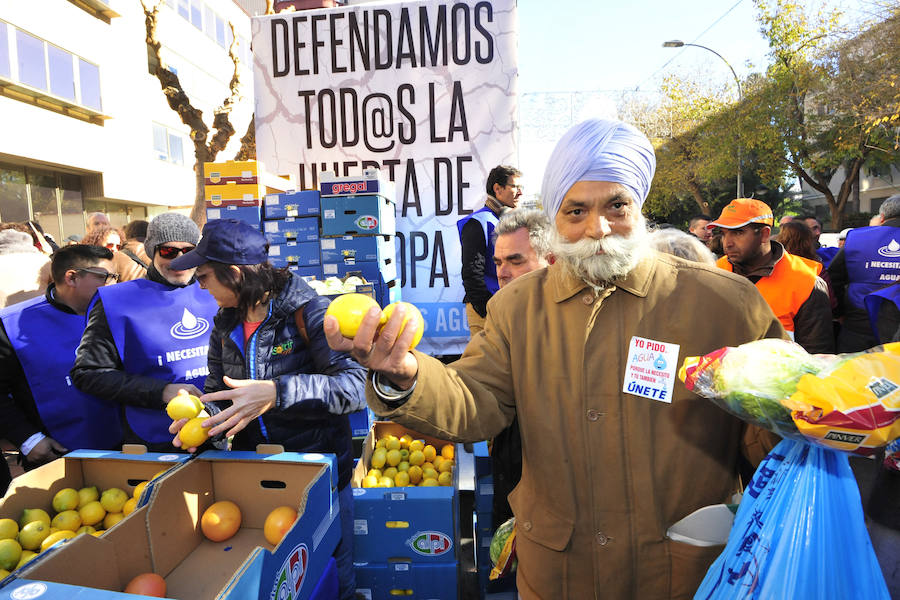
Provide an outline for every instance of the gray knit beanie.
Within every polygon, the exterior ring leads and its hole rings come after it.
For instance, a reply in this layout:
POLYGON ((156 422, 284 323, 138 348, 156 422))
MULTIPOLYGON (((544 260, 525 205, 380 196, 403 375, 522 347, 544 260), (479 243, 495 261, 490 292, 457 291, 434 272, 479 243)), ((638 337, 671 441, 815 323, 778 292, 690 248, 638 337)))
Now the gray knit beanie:
POLYGON ((171 212, 161 214, 153 218, 148 226, 146 238, 144 244, 147 255, 152 259, 155 255, 156 246, 169 242, 184 242, 196 245, 200 238, 200 231, 197 225, 188 217, 178 213, 171 212))

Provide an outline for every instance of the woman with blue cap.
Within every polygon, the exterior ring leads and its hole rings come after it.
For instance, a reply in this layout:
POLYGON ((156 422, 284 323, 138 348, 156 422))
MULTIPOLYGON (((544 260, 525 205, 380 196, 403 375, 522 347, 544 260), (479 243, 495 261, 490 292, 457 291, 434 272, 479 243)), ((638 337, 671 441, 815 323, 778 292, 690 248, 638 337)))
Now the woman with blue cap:
MULTIPOLYGON (((345 353, 329 349, 323 330, 324 315, 330 300, 320 296, 301 278, 268 262, 268 243, 262 233, 245 223, 231 219, 209 220, 195 249, 173 261, 173 269, 196 269, 196 280, 220 305, 210 340, 208 359, 209 372, 201 401, 231 404, 205 421, 211 435, 233 436, 233 450, 253 450, 261 443, 281 444, 286 450, 335 453, 338 463, 342 534, 336 553, 341 598, 353 598, 355 585, 352 563, 353 532, 351 478, 353 459, 349 414, 365 407, 365 370, 345 353)), ((174 423, 172 430, 180 429, 185 420, 174 423)))

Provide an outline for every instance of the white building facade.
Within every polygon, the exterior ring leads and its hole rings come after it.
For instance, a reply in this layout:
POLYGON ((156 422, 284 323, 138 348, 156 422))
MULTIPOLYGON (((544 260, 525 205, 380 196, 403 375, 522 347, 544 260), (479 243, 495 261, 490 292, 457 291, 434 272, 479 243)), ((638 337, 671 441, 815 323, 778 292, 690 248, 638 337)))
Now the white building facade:
MULTIPOLYGON (((195 199, 194 153, 190 132, 167 103, 157 78, 151 73, 143 9, 139 0, 2 0, 0 7, 0 222, 34 220, 58 240, 84 233, 85 216, 95 211, 108 212, 115 227, 173 209, 189 209, 195 199)), ((206 126, 211 126, 214 111, 227 97, 234 66, 227 53, 232 40, 231 23, 238 39, 242 98, 230 115, 236 133, 217 160, 232 159, 253 115, 252 73, 250 67, 250 17, 234 0, 159 0, 158 35, 164 62, 175 72, 194 107, 202 110, 206 126)))

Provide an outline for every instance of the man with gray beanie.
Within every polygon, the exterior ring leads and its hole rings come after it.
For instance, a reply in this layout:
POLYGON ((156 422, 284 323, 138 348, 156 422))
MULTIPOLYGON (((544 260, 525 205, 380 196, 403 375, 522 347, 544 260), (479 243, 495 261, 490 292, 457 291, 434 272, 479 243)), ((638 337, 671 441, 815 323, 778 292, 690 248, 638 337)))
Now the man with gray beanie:
POLYGON ((738 484, 737 467, 742 438, 759 450, 761 439, 745 437, 745 424, 675 382, 680 359, 766 337, 785 337, 784 329, 750 281, 719 269, 650 250, 642 209, 656 165, 652 146, 645 136, 629 124, 610 120, 591 120, 575 126, 564 135, 549 158, 542 189, 544 209, 554 226, 551 248, 556 263, 524 275, 498 291, 488 303, 484 332, 473 338, 462 357, 450 366, 409 348, 412 335, 423 325, 411 319, 400 332, 407 311, 399 307, 381 329, 374 310, 367 314, 353 339, 342 338, 335 318, 326 316, 325 331, 332 349, 347 351, 371 371, 366 400, 377 414, 424 433, 458 441, 490 439, 518 417, 522 442, 522 476, 508 499, 516 518, 517 586, 521 598, 690 598, 722 546, 699 547, 668 540, 667 528, 699 508, 728 500, 738 484))
POLYGON ((171 421, 165 413, 166 404, 182 389, 199 396, 207 373, 208 339, 218 304, 194 281, 194 269, 180 271, 170 268, 174 259, 195 247, 201 237, 197 225, 186 216, 171 212, 158 215, 150 222, 144 244, 151 262, 145 278, 129 281, 99 289, 88 310, 88 319, 71 373, 72 381, 80 390, 123 407, 127 442, 142 443, 156 451, 172 451, 171 436, 167 431, 171 421))

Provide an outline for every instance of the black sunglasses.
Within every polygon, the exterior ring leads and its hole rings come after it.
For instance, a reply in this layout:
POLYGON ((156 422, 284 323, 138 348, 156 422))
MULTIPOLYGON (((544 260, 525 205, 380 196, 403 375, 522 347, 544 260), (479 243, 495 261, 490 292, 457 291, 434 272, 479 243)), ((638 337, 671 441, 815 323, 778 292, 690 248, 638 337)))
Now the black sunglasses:
POLYGON ((96 276, 104 278, 105 282, 114 281, 118 281, 119 277, 119 273, 111 273, 104 270, 93 270, 86 268, 79 268, 75 271, 89 273, 96 276))
POLYGON ((167 259, 172 259, 176 258, 180 254, 185 254, 190 251, 194 249, 194 247, 177 248, 168 246, 157 246, 156 250, 162 258, 167 259))

